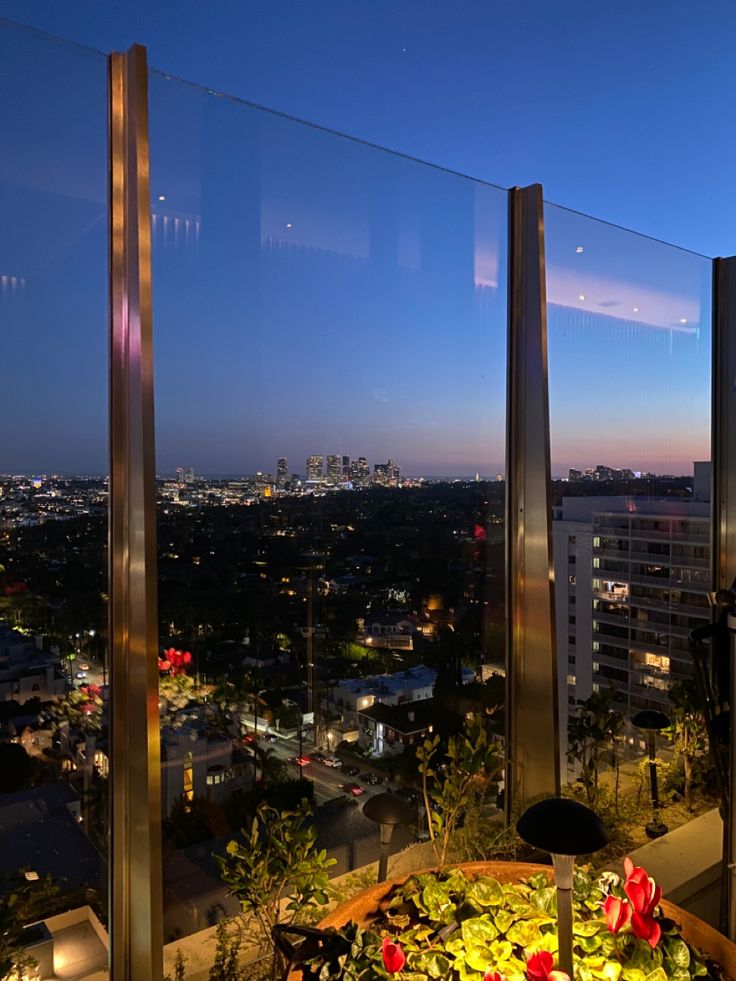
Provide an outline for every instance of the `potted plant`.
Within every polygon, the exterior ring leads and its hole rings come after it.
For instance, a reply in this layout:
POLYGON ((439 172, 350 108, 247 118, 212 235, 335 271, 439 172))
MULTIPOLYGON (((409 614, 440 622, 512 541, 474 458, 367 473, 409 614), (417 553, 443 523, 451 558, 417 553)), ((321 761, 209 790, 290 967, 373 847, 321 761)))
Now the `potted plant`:
MULTIPOLYGON (((410 981, 438 978, 474 981, 566 981, 568 975, 558 970, 557 895, 551 867, 500 862, 472 863, 439 871, 427 870, 394 882, 382 883, 358 895, 323 920, 318 931, 300 930, 306 937, 299 948, 286 944, 294 963, 288 979, 364 981, 373 978, 394 978, 410 981)), ((661 899, 661 891, 648 874, 627 860, 624 879, 608 871, 598 875, 576 868, 573 891, 573 974, 578 981, 692 981, 697 978, 736 979, 736 946, 695 917, 661 899)))

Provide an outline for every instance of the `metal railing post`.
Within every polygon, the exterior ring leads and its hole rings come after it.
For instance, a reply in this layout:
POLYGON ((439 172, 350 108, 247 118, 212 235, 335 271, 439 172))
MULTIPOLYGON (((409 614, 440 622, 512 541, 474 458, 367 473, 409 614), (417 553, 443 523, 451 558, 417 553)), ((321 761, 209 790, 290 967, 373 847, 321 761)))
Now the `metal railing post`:
POLYGON ((509 818, 513 807, 541 794, 560 794, 558 686, 552 560, 546 294, 542 187, 534 184, 526 188, 512 188, 509 193, 509 255, 506 509, 507 521, 507 748, 506 813, 509 818))
POLYGON ((127 52, 110 55, 110 464, 109 545, 110 729, 111 737, 110 961, 112 981, 161 981, 163 949, 160 760, 157 653, 158 649, 151 275, 151 244, 146 51, 135 45, 127 52))

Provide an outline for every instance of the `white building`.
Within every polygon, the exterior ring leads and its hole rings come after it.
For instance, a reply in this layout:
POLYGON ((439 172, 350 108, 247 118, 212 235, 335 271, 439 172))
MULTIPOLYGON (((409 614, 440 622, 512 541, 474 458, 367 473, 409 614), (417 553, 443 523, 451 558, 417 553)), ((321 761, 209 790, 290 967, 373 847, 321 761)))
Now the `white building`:
POLYGON ((6 624, 0 622, 0 701, 14 700, 21 704, 33 698, 49 701, 62 697, 67 689, 66 678, 61 668, 58 657, 45 651, 6 624))
POLYGON ((618 691, 619 707, 627 716, 649 706, 667 712, 669 685, 692 675, 687 636, 693 627, 710 621, 708 592, 710 587, 710 505, 703 501, 673 498, 653 499, 619 496, 615 497, 566 497, 555 511, 553 525, 559 693, 563 774, 566 766, 567 718, 577 703, 599 689, 613 685, 618 691))
POLYGON ((380 675, 363 678, 343 679, 336 683, 330 690, 327 703, 328 710, 341 716, 344 722, 358 724, 358 711, 366 709, 376 703, 382 703, 388 705, 395 705, 432 698, 437 671, 424 665, 420 665, 414 668, 400 671, 390 675, 380 675))
POLYGON ((233 750, 231 740, 208 734, 195 723, 191 725, 186 724, 179 728, 162 727, 161 736, 161 773, 162 807, 164 815, 168 815, 175 801, 181 796, 190 801, 193 796, 208 798, 216 803, 223 803, 239 783, 237 774, 233 768, 233 750))

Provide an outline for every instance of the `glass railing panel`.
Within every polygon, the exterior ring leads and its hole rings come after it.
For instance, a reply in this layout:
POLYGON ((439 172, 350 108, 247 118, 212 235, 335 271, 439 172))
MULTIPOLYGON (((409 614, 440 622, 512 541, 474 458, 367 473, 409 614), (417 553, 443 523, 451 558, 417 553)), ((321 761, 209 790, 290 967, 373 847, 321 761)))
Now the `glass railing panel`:
MULTIPOLYGON (((263 797, 280 810, 306 792, 314 808, 320 840, 339 861, 332 871, 342 872, 376 858, 377 836, 359 805, 386 785, 410 791, 417 772, 410 743, 449 713, 503 701, 501 677, 486 681, 504 662, 504 502, 506 327, 506 194, 497 189, 155 74, 150 79, 159 536, 159 576, 167 938, 207 927, 208 917, 236 910, 211 859, 250 817, 263 797), (195 867, 207 900, 192 915, 178 878, 195 867), (342 760, 342 767, 327 766, 315 753, 342 760)), ((413 840, 404 828, 395 844, 413 840)))
MULTIPOLYGON (((692 671, 680 624, 684 606, 702 614, 692 624, 709 620, 711 364, 711 261, 701 256, 549 204, 545 210, 549 344, 550 423, 555 514, 554 535, 562 725, 581 716, 581 703, 612 693, 610 706, 624 718, 613 747, 615 760, 642 755, 646 737, 630 721, 643 708, 672 710, 671 689, 692 671), (616 665, 603 654, 615 646, 616 665)), ((569 762, 569 777, 582 775, 580 745, 569 762)), ((606 739, 602 751, 610 766, 612 747, 606 739)))
POLYGON ((39 956, 41 930, 15 934, 15 928, 75 908, 65 926, 52 929, 53 950, 43 955, 42 976, 66 976, 70 956, 80 957, 80 942, 90 970, 107 965, 107 952, 95 928, 94 918, 107 922, 107 769, 106 655, 108 434, 107 429, 107 62, 102 55, 0 22, 0 83, 4 118, 0 155, 0 330, 2 338, 0 457, 0 885, 0 907, 12 902, 12 945, 39 956))

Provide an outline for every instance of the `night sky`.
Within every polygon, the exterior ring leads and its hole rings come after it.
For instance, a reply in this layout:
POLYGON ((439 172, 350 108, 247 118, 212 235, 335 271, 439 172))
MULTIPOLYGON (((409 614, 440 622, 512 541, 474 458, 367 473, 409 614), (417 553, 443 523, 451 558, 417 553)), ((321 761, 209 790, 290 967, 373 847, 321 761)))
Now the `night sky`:
MULTIPOLYGON (((158 468, 162 473, 187 465, 207 474, 274 470, 279 455, 302 473, 307 452, 367 455, 372 464, 393 456, 409 474, 494 474, 504 468, 506 195, 494 187, 368 147, 155 74, 151 77, 152 175, 158 468)), ((560 4, 183 2, 179 3, 3 2, 1 14, 104 50, 146 42, 151 64, 196 82, 321 123, 504 186, 542 180, 547 198, 712 255, 732 253, 734 128, 722 126, 736 10, 724 4, 560 4)), ((104 58, 6 27, 0 28, 0 72, 5 136, 0 154, 0 332, 4 354, 0 442, 0 471, 100 472, 106 470, 106 119, 104 58)), ((553 471, 599 463, 681 474, 709 453, 709 262, 697 255, 549 206, 546 213, 553 471)))

